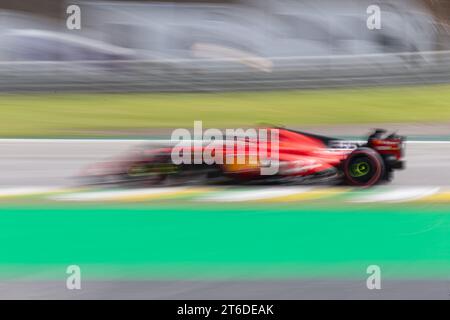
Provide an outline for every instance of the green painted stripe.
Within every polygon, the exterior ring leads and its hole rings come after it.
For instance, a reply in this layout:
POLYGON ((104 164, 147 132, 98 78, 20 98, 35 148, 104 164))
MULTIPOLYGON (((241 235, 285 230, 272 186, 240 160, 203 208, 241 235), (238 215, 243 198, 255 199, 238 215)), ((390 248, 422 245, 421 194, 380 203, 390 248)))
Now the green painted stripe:
POLYGON ((83 207, 55 208, 13 207, 0 209, 0 277, 58 278, 65 275, 64 266, 76 264, 81 266, 86 277, 97 278, 219 278, 223 279, 238 278, 249 279, 319 277, 364 277, 366 267, 371 264, 380 265, 386 277, 399 278, 446 278, 450 276, 450 209, 409 209, 402 207, 387 209, 366 208, 338 209, 279 207, 248 207, 240 206, 218 207, 113 207, 83 207))

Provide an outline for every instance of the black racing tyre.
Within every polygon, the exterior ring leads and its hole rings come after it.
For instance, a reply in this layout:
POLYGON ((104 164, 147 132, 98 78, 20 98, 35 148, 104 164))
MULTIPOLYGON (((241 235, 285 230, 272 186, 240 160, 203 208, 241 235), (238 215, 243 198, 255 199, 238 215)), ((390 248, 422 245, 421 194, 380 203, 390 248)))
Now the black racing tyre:
POLYGON ((379 154, 375 150, 368 148, 358 148, 351 153, 344 162, 343 166, 346 182, 350 185, 366 187, 372 186, 380 182, 385 176, 385 165, 383 160, 379 154))
POLYGON ((142 162, 133 164, 128 167, 123 179, 125 183, 136 183, 144 185, 153 186, 157 186, 162 184, 167 177, 170 172, 174 170, 175 166, 169 163, 148 163, 142 162))

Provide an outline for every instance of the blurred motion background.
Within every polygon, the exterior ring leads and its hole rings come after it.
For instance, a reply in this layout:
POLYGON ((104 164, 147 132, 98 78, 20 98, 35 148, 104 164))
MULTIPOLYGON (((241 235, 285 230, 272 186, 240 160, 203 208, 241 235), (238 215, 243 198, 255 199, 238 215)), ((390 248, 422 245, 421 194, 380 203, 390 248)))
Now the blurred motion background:
POLYGON ((367 84, 399 84, 447 82, 450 74, 449 53, 444 50, 450 50, 449 1, 415 0, 369 1, 257 0, 165 1, 71 1, 52 0, 19 2, 7 0, 0 0, 0 73, 0 88, 4 91, 61 90, 130 91, 201 91, 306 88, 348 86, 367 84), (66 7, 75 3, 81 7, 81 30, 68 30, 66 26, 66 7), (365 24, 369 16, 366 11, 371 4, 380 6, 382 29, 370 31, 365 24))

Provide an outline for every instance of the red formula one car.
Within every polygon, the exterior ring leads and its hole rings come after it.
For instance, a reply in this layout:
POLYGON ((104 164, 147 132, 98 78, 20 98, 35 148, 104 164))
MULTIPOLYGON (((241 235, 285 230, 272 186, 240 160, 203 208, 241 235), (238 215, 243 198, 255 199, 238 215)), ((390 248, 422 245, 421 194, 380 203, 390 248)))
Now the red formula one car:
POLYGON ((83 172, 83 176, 92 179, 97 183, 128 183, 150 185, 172 185, 204 183, 224 183, 257 184, 277 183, 292 184, 343 184, 366 187, 392 180, 393 170, 404 168, 404 138, 395 134, 386 135, 385 131, 379 129, 369 136, 367 142, 361 143, 326 137, 284 128, 266 128, 267 135, 266 139, 246 137, 240 137, 215 148, 203 144, 190 143, 182 147, 173 145, 164 147, 144 146, 119 158, 89 167, 83 172), (205 152, 216 160, 212 163, 205 156, 205 152), (264 169, 275 169, 268 174, 263 174, 264 169), (276 131, 277 140, 273 139, 272 134, 276 131), (187 160, 181 163, 180 158, 187 160))

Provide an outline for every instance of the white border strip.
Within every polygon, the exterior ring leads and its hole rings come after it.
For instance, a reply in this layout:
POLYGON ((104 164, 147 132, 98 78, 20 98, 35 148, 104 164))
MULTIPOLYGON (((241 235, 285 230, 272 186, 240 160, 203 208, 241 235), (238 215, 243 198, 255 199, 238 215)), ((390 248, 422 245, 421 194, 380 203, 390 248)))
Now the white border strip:
POLYGON ((63 190, 65 190, 61 187, 54 186, 56 187, 54 187, 38 186, 36 187, 12 187, 0 188, 0 198, 4 197, 19 196, 35 195, 39 194, 43 194, 51 192, 55 192, 63 190))
POLYGON ((93 191, 89 191, 57 195, 48 197, 53 200, 70 201, 102 201, 121 200, 125 199, 129 197, 151 196, 164 195, 179 192, 187 189, 187 187, 168 187, 164 188, 151 188, 139 189, 117 190, 93 191))
POLYGON ((414 188, 408 187, 401 187, 397 188, 391 188, 382 190, 378 189, 374 189, 369 191, 363 195, 354 195, 349 202, 360 203, 387 202, 407 202, 417 200, 437 193, 441 189, 438 187, 418 187, 414 188))
MULTIPOLYGON (((4 138, 0 139, 0 143, 4 142, 19 143, 28 143, 32 142, 39 143, 57 143, 61 142, 68 143, 112 143, 110 142, 119 143, 144 143, 165 144, 185 141, 187 143, 195 140, 184 140, 174 141, 166 139, 101 139, 19 139, 10 139, 4 138)), ((408 144, 450 144, 450 140, 432 140, 428 141, 424 140, 412 140, 410 141, 406 140, 405 143, 408 144)), ((353 143, 364 143, 367 141, 363 141, 347 140, 343 139, 338 141, 343 141, 353 143)))
POLYGON ((199 201, 226 202, 239 202, 248 201, 263 200, 286 196, 303 193, 313 190, 312 188, 306 187, 256 187, 256 188, 240 190, 236 189, 228 191, 209 194, 199 197, 194 200, 199 201))

